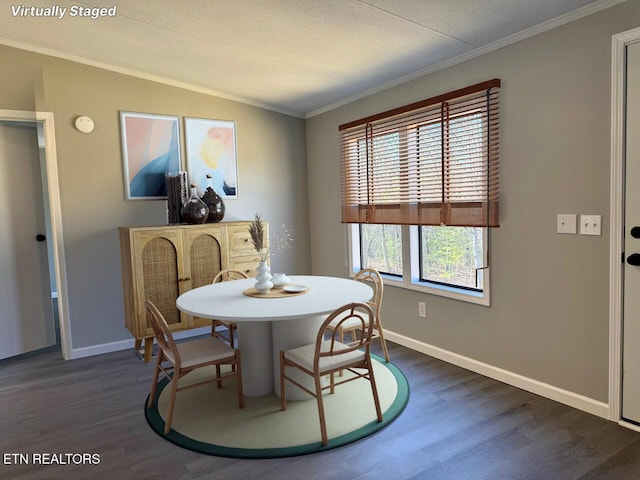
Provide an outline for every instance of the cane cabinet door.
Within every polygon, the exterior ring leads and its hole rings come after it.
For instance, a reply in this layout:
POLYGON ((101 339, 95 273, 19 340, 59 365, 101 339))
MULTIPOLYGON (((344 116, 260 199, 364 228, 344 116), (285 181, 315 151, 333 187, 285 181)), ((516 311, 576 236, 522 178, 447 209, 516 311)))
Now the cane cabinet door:
MULTIPOLYGON (((182 230, 185 273, 185 282, 181 286, 180 295, 188 290, 210 284, 213 278, 217 273, 228 265, 226 245, 226 229, 221 226, 206 226, 208 227, 186 229, 182 230)), ((211 320, 188 317, 187 323, 190 327, 199 326, 211 326, 211 320)))
POLYGON ((145 299, 151 300, 164 316, 171 329, 179 330, 187 327, 187 317, 178 310, 175 304, 175 300, 180 294, 186 279, 184 262, 180 253, 182 249, 182 237, 179 230, 172 229, 158 229, 136 232, 134 236, 134 260, 136 305, 135 309, 140 327, 145 326, 145 331, 140 331, 141 335, 153 336, 153 331, 147 320, 144 304, 145 299))

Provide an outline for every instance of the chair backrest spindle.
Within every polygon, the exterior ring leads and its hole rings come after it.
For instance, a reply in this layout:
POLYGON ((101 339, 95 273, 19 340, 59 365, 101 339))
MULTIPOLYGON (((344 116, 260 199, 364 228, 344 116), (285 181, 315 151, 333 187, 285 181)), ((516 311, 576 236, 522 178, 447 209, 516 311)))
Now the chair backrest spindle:
MULTIPOLYGON (((166 321, 154 304, 148 300, 145 300, 145 307, 159 347, 170 360, 175 363, 178 368, 181 362, 179 353, 171 331, 166 321)), ((158 355, 162 354, 160 351, 158 355)))
POLYGON ((249 278, 245 272, 235 269, 224 269, 217 273, 212 280, 212 283, 215 283, 249 278))
POLYGON ((318 363, 320 357, 343 355, 356 350, 363 349, 369 350, 372 338, 375 314, 371 306, 366 303, 350 303, 334 311, 323 323, 318 332, 316 340, 316 354, 315 363, 318 363), (359 323, 359 327, 354 327, 360 332, 358 340, 347 346, 342 343, 338 342, 337 335, 339 328, 329 325, 336 317, 340 317, 338 327, 344 322, 355 318, 359 323), (336 350, 336 346, 341 347, 336 350))
POLYGON ((379 319, 383 295, 383 283, 382 278, 378 271, 370 268, 363 268, 354 277, 355 280, 370 284, 374 292, 373 296, 367 303, 373 307, 375 315, 379 319))

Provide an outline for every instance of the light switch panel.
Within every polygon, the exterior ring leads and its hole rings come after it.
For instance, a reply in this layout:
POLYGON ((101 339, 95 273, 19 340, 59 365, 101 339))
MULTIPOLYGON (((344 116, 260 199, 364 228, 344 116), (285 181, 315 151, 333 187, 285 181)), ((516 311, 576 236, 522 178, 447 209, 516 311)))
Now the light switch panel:
POLYGON ((576 234, 577 230, 577 214, 557 214, 557 233, 566 234, 576 234))
POLYGON ((585 235, 601 235, 601 215, 580 215, 580 234, 585 235))

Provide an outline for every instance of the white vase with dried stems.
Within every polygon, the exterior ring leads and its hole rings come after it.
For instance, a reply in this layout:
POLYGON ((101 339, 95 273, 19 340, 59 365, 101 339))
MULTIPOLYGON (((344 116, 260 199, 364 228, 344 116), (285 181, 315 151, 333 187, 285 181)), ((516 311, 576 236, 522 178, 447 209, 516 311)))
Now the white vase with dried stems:
POLYGON ((257 268, 258 273, 256 277, 257 282, 255 283, 255 287, 258 292, 262 294, 268 293, 273 287, 273 283, 271 282, 272 276, 270 273, 270 268, 265 261, 261 260, 257 268))
POLYGON ((274 285, 270 280, 271 280, 270 268, 267 262, 269 255, 269 248, 265 247, 264 238, 264 227, 260 215, 256 214, 254 219, 249 226, 249 231, 254 248, 259 256, 259 264, 257 268, 257 272, 255 288, 260 293, 268 293, 274 285))
POLYGON ((269 240, 264 238, 265 231, 260 214, 256 214, 254 220, 250 223, 249 230, 253 246, 259 256, 259 266, 258 264, 255 288, 261 293, 268 293, 274 285, 272 281, 272 277, 268 263, 267 263, 271 252, 280 252, 289 247, 293 239, 285 224, 282 225, 273 240, 273 247, 269 247, 269 240))

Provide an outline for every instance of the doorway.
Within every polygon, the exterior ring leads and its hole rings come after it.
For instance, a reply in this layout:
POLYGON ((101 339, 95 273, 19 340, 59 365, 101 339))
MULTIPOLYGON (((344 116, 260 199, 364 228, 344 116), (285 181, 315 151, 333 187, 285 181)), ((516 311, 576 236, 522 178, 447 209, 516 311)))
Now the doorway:
MULTIPOLYGON (((35 182, 44 180, 43 196, 40 200, 39 210, 43 209, 42 204, 47 205, 50 219, 48 234, 36 230, 44 226, 19 218, 20 213, 26 217, 35 215, 26 202, 24 211, 5 211, 3 230, 13 230, 15 225, 25 227, 30 241, 19 242, 5 233, 2 244, 12 243, 14 251, 4 254, 4 259, 14 263, 17 257, 22 264, 11 270, 2 270, 12 274, 3 276, 7 289, 13 288, 14 297, 26 297, 24 292, 38 290, 31 282, 41 282, 40 290, 48 293, 46 300, 41 294, 39 299, 31 298, 33 305, 23 298, 18 298, 13 308, 13 319, 5 316, 5 322, 13 326, 13 338, 2 344, 3 350, 16 354, 37 348, 51 341, 52 320, 39 318, 46 314, 45 303, 51 308, 51 294, 45 286, 53 282, 57 291, 57 306, 60 350, 64 359, 72 359, 69 323, 67 312, 67 296, 58 177, 53 114, 48 112, 31 112, 8 110, 0 110, 0 120, 6 139, 22 137, 27 139, 35 135, 36 160, 46 175, 39 179, 40 172, 30 171, 30 181, 24 180, 24 171, 20 180, 11 180, 11 192, 21 201, 21 189, 33 188, 35 182), (44 235, 49 248, 37 239, 37 235, 44 235), (46 264, 52 265, 53 275, 49 277, 46 264), (19 324, 15 318, 25 321, 26 325, 19 324), (36 264, 46 266, 40 272, 36 264), (43 148, 37 148, 40 142, 43 148)), ((12 155, 30 154, 12 144, 12 155)), ((9 180, 10 174, 5 171, 2 176, 5 181, 9 180)), ((9 192, 9 187, 4 185, 5 192, 9 192)), ((33 205, 39 200, 31 198, 33 205)), ((52 337, 55 344, 55 331, 52 337)))
POLYGON ((52 299, 52 287, 49 271, 49 256, 46 241, 48 213, 44 203, 45 169, 41 167, 41 145, 38 122, 13 122, 1 121, 0 126, 0 222, 3 227, 0 231, 0 262, 2 266, 2 275, 0 279, 0 302, 3 306, 3 334, 0 338, 0 359, 5 359, 51 346, 57 344, 52 299))
POLYGON ((623 316, 622 331, 623 335, 622 360, 622 419, 640 425, 640 298, 637 294, 640 289, 640 42, 627 45, 626 54, 625 151, 625 193, 624 240, 625 264, 623 268, 623 316))
POLYGON ((640 90, 638 86, 640 79, 640 28, 612 36, 612 83, 610 212, 611 218, 610 243, 609 368, 609 399, 610 419, 640 432, 640 366, 637 362, 640 358, 635 352, 640 350, 640 306, 636 289, 640 287, 640 229, 632 228, 640 225, 640 210, 638 202, 640 198, 640 134, 640 90))

